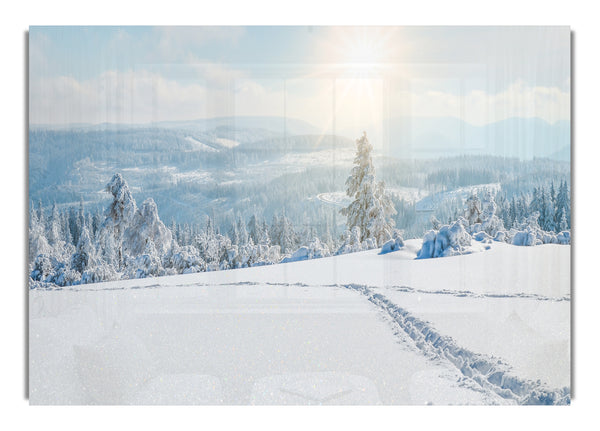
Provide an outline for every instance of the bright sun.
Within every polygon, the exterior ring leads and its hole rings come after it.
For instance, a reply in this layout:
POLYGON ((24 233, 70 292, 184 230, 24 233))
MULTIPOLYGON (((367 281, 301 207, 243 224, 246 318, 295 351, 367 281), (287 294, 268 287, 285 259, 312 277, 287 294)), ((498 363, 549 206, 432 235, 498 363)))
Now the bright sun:
POLYGON ((392 43, 392 37, 395 29, 387 27, 337 27, 331 36, 330 41, 330 57, 341 63, 349 63, 354 64, 359 63, 365 66, 377 63, 384 63, 392 61, 392 53, 395 48, 392 43))
MULTIPOLYGON (((388 27, 336 27, 322 42, 326 75, 334 78, 334 108, 328 123, 347 133, 353 133, 358 137, 365 129, 371 137, 381 137, 383 126, 383 120, 388 114, 385 107, 385 88, 386 76, 389 65, 396 60, 394 55, 398 50, 393 42, 395 29, 388 27)), ((378 139, 373 139, 373 145, 379 145, 378 139)))

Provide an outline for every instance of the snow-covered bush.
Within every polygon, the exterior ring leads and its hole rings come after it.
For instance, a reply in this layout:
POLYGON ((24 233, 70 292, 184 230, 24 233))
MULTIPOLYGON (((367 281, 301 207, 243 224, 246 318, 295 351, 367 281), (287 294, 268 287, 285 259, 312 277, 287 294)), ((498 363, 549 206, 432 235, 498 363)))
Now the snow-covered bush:
POLYGON ((342 236, 342 244, 338 250, 336 251, 335 255, 340 255, 349 253, 358 252, 363 250, 362 246, 360 230, 359 226, 355 226, 350 230, 346 230, 342 236))
POLYGON ((176 273, 181 274, 194 273, 206 270, 206 266, 205 261, 201 258, 197 249, 191 245, 183 246, 175 250, 170 259, 168 266, 174 269, 176 273))
POLYGON ((289 256, 286 256, 282 259, 280 263, 284 263, 300 261, 309 259, 309 248, 306 246, 302 246, 289 256))
POLYGON ((67 286, 81 283, 81 273, 78 272, 69 267, 68 263, 57 259, 55 257, 42 254, 39 254, 34 262, 33 269, 29 277, 34 281, 53 284, 59 286, 67 286))
POLYGON ((82 275, 76 271, 67 267, 65 265, 61 265, 59 268, 55 269, 54 273, 52 277, 52 283, 61 286, 69 286, 78 284, 82 283, 82 275))
POLYGON ((393 238, 389 240, 382 246, 380 254, 384 254, 396 251, 404 246, 404 241, 402 237, 402 232, 398 230, 394 230, 392 237, 393 238))
POLYGON ((497 232, 494 238, 494 241, 499 242, 508 242, 508 232, 507 232, 503 230, 497 232))
POLYGON ((374 249, 378 247, 378 243, 376 239, 371 237, 366 239, 365 239, 362 244, 362 249, 365 250, 369 250, 374 249))
POLYGON ((441 227, 439 231, 431 230, 426 233, 423 239, 422 247, 417 256, 418 259, 428 258, 445 257, 464 253, 466 247, 471 246, 471 236, 468 234, 460 221, 456 221, 451 225, 445 225, 441 227))
POLYGON ((524 230, 515 232, 512 236, 512 244, 519 246, 530 246, 539 245, 543 244, 543 240, 538 238, 538 231, 533 228, 528 226, 524 230))
POLYGON ((561 231, 557 236, 557 243, 560 244, 565 245, 569 245, 571 242, 571 236, 569 231, 561 231))
POLYGON ((331 254, 329 247, 324 243, 320 241, 316 236, 308 246, 310 259, 314 259, 318 258, 329 257, 331 254))
POLYGON ((265 253, 261 252, 261 260, 252 263, 252 266, 259 266, 267 264, 272 264, 277 263, 280 259, 281 251, 280 253, 280 248, 278 245, 272 246, 266 246, 262 244, 258 246, 264 248, 264 252, 265 253))
POLYGON ((104 264, 102 265, 98 265, 92 268, 86 270, 81 276, 80 284, 94 283, 117 280, 121 278, 121 274, 117 273, 113 267, 109 265, 104 264))
POLYGON ((51 274, 53 274, 56 265, 56 261, 47 254, 39 254, 35 259, 33 266, 33 269, 30 275, 31 279, 35 281, 51 282, 51 274))
POLYGON ((538 223, 539 213, 534 211, 517 229, 511 229, 510 234, 511 242, 513 245, 524 246, 532 246, 544 244, 559 244, 560 242, 557 235, 553 232, 548 232, 541 229, 538 223))
POLYGON ((314 238, 308 246, 302 246, 289 256, 284 257, 280 262, 283 263, 299 261, 319 258, 326 257, 330 256, 330 251, 326 244, 323 244, 318 238, 314 238))
POLYGON ((477 241, 485 243, 489 243, 492 241, 492 237, 485 232, 486 231, 480 231, 473 235, 473 239, 477 241))
POLYGON ((143 254, 138 255, 128 261, 128 278, 139 278, 154 277, 164 275, 164 271, 162 265, 161 260, 152 240, 148 237, 143 254))

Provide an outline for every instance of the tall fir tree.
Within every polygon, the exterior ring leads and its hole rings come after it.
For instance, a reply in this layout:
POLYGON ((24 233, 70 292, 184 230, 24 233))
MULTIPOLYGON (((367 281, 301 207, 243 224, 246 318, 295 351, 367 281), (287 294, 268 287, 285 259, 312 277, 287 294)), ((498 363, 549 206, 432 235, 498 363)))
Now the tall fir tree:
POLYGON ((347 217, 347 226, 350 231, 355 227, 359 228, 361 241, 374 237, 379 246, 390 237, 395 222, 390 217, 397 213, 391 201, 385 193, 385 186, 383 182, 376 183, 374 169, 371 155, 372 147, 367 138, 366 131, 362 137, 356 140, 357 149, 354 161, 355 165, 346 181, 346 194, 353 199, 349 206, 340 210, 341 214, 347 217))

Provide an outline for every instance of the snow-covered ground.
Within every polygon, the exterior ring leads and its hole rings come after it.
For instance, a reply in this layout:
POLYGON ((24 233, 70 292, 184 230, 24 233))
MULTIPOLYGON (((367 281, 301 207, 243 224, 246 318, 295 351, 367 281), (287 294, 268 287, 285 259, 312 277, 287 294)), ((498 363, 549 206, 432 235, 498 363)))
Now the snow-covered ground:
POLYGON ((562 403, 568 401, 570 382, 570 246, 550 245, 523 248, 496 242, 485 252, 445 258, 414 260, 421 240, 408 240, 402 250, 380 256, 376 250, 327 258, 263 267, 86 285, 49 291, 30 291, 30 401, 34 404, 132 403, 139 404, 467 404, 562 403))

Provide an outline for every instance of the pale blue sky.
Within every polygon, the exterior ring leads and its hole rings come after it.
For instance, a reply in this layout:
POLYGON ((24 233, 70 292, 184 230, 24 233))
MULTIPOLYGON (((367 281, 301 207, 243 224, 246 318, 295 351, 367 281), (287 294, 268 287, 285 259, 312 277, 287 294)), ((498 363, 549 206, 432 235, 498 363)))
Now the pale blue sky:
POLYGON ((98 123, 104 122, 137 123, 233 115, 288 115, 306 120, 324 129, 330 126, 334 117, 338 127, 381 122, 382 118, 402 116, 452 116, 477 125, 512 117, 538 117, 550 122, 569 119, 570 75, 570 34, 568 27, 299 27, 31 27, 29 36, 30 72, 30 123, 35 124, 98 123))

